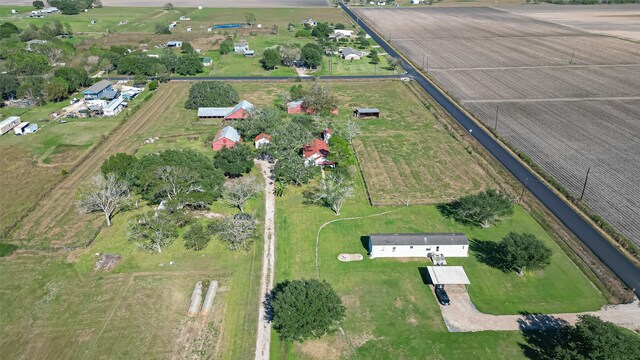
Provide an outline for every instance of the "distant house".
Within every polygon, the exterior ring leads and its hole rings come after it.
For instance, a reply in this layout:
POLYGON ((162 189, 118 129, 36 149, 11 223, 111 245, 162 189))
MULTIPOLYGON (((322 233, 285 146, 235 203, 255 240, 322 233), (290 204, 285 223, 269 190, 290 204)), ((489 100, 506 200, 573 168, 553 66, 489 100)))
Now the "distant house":
POLYGON ((368 250, 370 258, 385 257, 415 257, 424 258, 432 256, 434 254, 440 254, 446 257, 467 257, 469 244, 468 240, 464 234, 456 233, 398 233, 396 234, 370 234, 368 241, 368 250))
POLYGON ((271 135, 264 133, 260 133, 260 134, 256 136, 254 140, 254 144, 255 148, 259 148, 266 145, 270 143, 271 139, 271 135))
POLYGON ((185 16, 182 16, 178 19, 182 21, 187 21, 191 20, 191 19, 185 16))
POLYGON ((203 57, 201 61, 203 66, 211 66, 212 64, 212 58, 208 57, 203 57))
POLYGON ((249 46, 247 42, 245 41, 241 41, 237 43, 234 43, 234 52, 243 54, 248 51, 249 51, 249 46))
POLYGON ((107 80, 101 80, 90 87, 83 91, 83 95, 85 100, 91 100, 98 99, 102 98, 106 91, 112 91, 112 84, 107 80))
POLYGON ((326 159, 329 154, 330 150, 328 144, 322 140, 318 139, 314 139, 311 143, 303 146, 302 151, 306 166, 329 166, 334 164, 326 159))
MULTIPOLYGON (((288 114, 315 114, 315 111, 311 109, 308 109, 304 107, 304 101, 302 100, 295 100, 297 101, 292 101, 287 103, 286 105, 288 114)), ((339 113, 338 109, 336 108, 331 111, 332 116, 333 115, 338 115, 339 113)))
POLYGON ((232 148, 238 143, 242 141, 241 137, 235 128, 227 126, 218 131, 212 143, 212 149, 217 152, 223 148, 232 148))
POLYGON ((342 49, 341 48, 340 53, 341 57, 346 60, 359 60, 367 54, 365 52, 359 51, 350 47, 346 47, 342 49))
POLYGON ((166 47, 171 48, 177 48, 182 47, 183 42, 181 41, 169 41, 168 43, 167 41, 166 47))
POLYGON ((420 4, 421 0, 410 0, 410 2, 413 6, 414 5, 420 4))
POLYGON ((198 117, 202 119, 211 118, 218 118, 227 120, 248 118, 249 112, 254 106, 253 104, 246 100, 243 100, 234 107, 202 107, 198 109, 198 117))
POLYGON ((5 119, 0 122, 0 135, 2 135, 8 132, 21 123, 21 120, 19 116, 12 116, 5 119))
POLYGON ((378 118, 380 117, 380 113, 379 109, 375 108, 357 108, 354 112, 354 116, 358 118, 371 118, 373 117, 378 118))
POLYGON ((301 24, 306 26, 307 25, 313 27, 317 26, 317 21, 310 18, 302 21, 301 24))
POLYGON ((254 57, 255 55, 255 51, 253 50, 248 50, 244 52, 244 56, 247 57, 254 57))
POLYGON ((331 39, 338 38, 351 38, 353 35, 354 31, 352 30, 347 30, 336 29, 333 33, 329 35, 330 40, 331 39))
POLYGON ((118 97, 110 102, 103 108, 103 112, 104 116, 108 116, 108 117, 117 115, 127 104, 124 102, 124 98, 120 97, 118 97))

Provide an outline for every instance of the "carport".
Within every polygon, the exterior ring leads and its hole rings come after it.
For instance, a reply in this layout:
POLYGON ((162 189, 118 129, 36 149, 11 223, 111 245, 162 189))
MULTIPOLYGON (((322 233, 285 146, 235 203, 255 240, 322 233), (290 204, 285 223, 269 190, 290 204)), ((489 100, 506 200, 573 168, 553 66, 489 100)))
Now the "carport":
POLYGON ((462 266, 428 266, 427 268, 430 279, 433 285, 441 285, 453 287, 458 287, 466 290, 470 282, 462 266))

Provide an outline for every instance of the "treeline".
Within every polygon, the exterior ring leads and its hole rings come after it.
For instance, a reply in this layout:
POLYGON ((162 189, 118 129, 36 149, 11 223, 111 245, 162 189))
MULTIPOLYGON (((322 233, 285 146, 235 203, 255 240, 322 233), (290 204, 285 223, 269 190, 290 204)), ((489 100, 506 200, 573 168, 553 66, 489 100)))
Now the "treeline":
POLYGON ((86 70, 79 68, 69 68, 58 68, 53 72, 53 77, 46 81, 44 77, 35 75, 23 77, 19 77, 13 74, 0 74, 0 98, 3 100, 9 100, 18 98, 27 100, 35 105, 42 105, 49 101, 60 101, 66 98, 72 93, 85 87, 92 83, 86 70))
POLYGON ((177 74, 185 76, 192 76, 202 72, 203 66, 199 56, 189 43, 183 43, 180 55, 174 53, 170 50, 167 50, 157 58, 151 57, 144 53, 136 51, 132 51, 125 47, 117 46, 113 46, 100 54, 99 67, 106 72, 116 71, 120 74, 125 75, 141 75, 158 78, 160 80, 167 80, 171 74, 177 74))
MULTIPOLYGON (((640 3, 640 0, 545 0, 545 2, 553 4, 564 5, 584 5, 605 4, 629 4, 640 3)), ((538 1, 532 0, 527 0, 527 2, 536 2, 538 1)))
POLYGON ((62 14, 69 15, 74 15, 78 14, 86 9, 97 8, 103 7, 100 0, 47 0, 50 6, 58 8, 62 14))

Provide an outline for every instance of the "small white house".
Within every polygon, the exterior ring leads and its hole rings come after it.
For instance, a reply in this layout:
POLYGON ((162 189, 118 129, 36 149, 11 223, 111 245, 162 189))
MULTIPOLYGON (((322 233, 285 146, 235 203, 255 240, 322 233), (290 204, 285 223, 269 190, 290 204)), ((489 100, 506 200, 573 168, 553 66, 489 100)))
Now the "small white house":
POLYGON ((22 122, 19 116, 12 116, 5 119, 0 122, 0 135, 2 135, 8 132, 22 122))
POLYGON ((468 240, 464 234, 456 233, 401 233, 397 234, 370 234, 368 244, 368 250, 370 258, 389 257, 413 257, 426 258, 433 254, 440 254, 446 257, 467 257, 469 244, 468 240))
POLYGON ((247 42, 245 41, 241 41, 237 43, 234 43, 234 52, 237 53, 244 54, 249 51, 249 46, 247 42))
POLYGON ((336 38, 351 38, 353 35, 354 31, 353 30, 349 30, 336 29, 333 33, 329 35, 330 40, 331 39, 336 38))
POLYGON ((261 133, 255 137, 254 140, 254 144, 255 148, 259 148, 266 145, 270 143, 271 139, 271 135, 265 133, 261 133))
POLYGON ((412 0, 409 2, 413 5, 417 5, 420 4, 421 0, 412 0))
POLYGON ((21 135, 35 133, 38 129, 38 125, 36 124, 31 124, 27 122, 26 122, 18 124, 13 130, 16 135, 21 135))
POLYGON ((108 116, 108 117, 117 115, 126 105, 126 104, 123 97, 119 97, 115 99, 114 99, 103 108, 103 112, 104 116, 108 116))

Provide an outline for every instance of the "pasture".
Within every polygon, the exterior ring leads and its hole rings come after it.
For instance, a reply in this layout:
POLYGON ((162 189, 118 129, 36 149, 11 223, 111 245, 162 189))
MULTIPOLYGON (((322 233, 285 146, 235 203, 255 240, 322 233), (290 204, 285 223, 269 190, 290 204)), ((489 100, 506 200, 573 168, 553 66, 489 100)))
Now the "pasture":
POLYGON ((640 221, 636 215, 640 210, 640 183, 636 181, 640 174, 640 166, 628 166, 636 161, 640 149, 640 125, 636 120, 640 112, 633 104, 640 100, 640 48, 639 44, 517 14, 519 8, 505 6, 504 10, 485 8, 384 9, 358 9, 358 13, 410 59, 488 127, 494 128, 497 114, 497 132, 509 142, 515 145, 561 183, 576 197, 580 196, 587 169, 592 167, 584 198, 588 205, 636 244, 640 244, 640 221))
MULTIPOLYGON (((368 259, 361 238, 375 232, 464 232, 475 243, 497 241, 509 231, 524 231, 534 233, 553 250, 552 264, 543 271, 531 272, 522 277, 514 273, 504 273, 480 261, 483 249, 472 245, 469 258, 448 258, 450 265, 463 265, 471 282, 469 289, 471 299, 480 311, 498 314, 515 314, 525 311, 535 312, 580 311, 598 309, 606 300, 530 215, 518 207, 513 217, 494 227, 482 229, 461 226, 443 217, 434 206, 372 207, 368 205, 362 185, 357 183, 355 197, 347 201, 339 218, 366 217, 336 222, 325 227, 319 235, 319 275, 335 288, 347 308, 347 317, 343 325, 345 336, 339 333, 300 344, 286 343, 273 337, 271 355, 274 360, 295 358, 316 359, 420 358, 427 353, 436 358, 457 359, 494 359, 498 352, 500 358, 518 359, 525 357, 518 343, 523 343, 520 332, 449 333, 445 325, 432 290, 424 283, 419 269, 431 264, 428 260, 408 259, 368 259), (359 253, 365 257, 363 261, 344 263, 336 260, 339 253, 359 253), (379 216, 365 217, 386 212, 391 212, 379 216)), ((327 209, 303 204, 302 189, 288 188, 284 197, 277 200, 276 281, 298 278, 312 278, 316 276, 315 260, 316 234, 322 223, 338 218, 327 209)))

